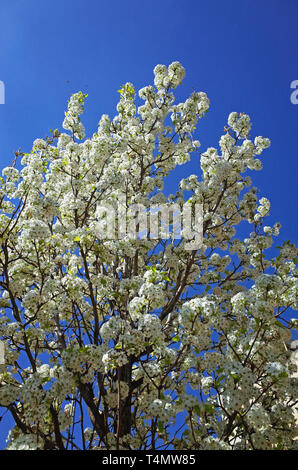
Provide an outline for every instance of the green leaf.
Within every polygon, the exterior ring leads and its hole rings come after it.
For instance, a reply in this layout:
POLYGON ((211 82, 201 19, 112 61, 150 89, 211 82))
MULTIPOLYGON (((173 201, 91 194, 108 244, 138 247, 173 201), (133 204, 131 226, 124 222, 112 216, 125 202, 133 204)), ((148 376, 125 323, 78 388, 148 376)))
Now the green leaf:
POLYGON ((204 406, 206 412, 210 414, 213 414, 215 412, 215 408, 214 405, 213 405, 206 403, 204 406))
POLYGON ((158 431, 159 433, 163 433, 164 429, 163 423, 159 421, 157 427, 158 425, 158 431))
POLYGON ((180 337, 176 335, 176 337, 175 335, 172 339, 173 342, 179 342, 180 341, 180 337))

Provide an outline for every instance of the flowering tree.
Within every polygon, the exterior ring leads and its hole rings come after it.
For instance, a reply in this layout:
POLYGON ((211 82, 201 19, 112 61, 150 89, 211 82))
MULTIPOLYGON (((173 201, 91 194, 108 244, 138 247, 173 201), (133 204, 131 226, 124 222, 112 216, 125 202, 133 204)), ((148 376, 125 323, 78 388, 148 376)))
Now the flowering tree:
MULTIPOLYGON (((262 166, 257 156, 271 144, 266 137, 249 138, 251 126, 249 116, 232 112, 218 147, 198 154, 199 141, 193 139, 196 123, 208 112, 209 101, 205 93, 195 92, 184 102, 175 105, 173 91, 182 81, 186 71, 177 61, 168 66, 156 65, 154 85, 139 90, 140 106, 133 86, 130 82, 121 87, 117 116, 112 120, 103 114, 96 134, 86 139, 81 117, 86 96, 80 92, 71 97, 62 127, 69 133, 52 132, 51 137, 36 140, 30 153, 22 155, 22 169, 18 170, 15 163, 3 170, 1 181, 1 208, 0 223, 1 265, 0 333, 5 349, 5 363, 0 366, 0 405, 10 412, 15 422, 7 440, 7 449, 288 449, 295 445, 295 379, 291 377, 295 370, 287 347, 295 321, 283 318, 286 311, 295 307, 295 284, 297 277, 294 261, 298 251, 290 242, 284 243, 275 259, 264 255, 279 232, 280 225, 264 226, 264 218, 269 213, 270 203, 265 197, 259 200, 246 170, 260 170, 262 166), (124 195, 126 207, 137 202, 144 205, 196 203, 203 206, 203 243, 199 249, 186 249, 186 240, 117 237, 113 239, 100 236, 99 228, 107 216, 98 217, 97 207, 104 203, 116 208, 119 197, 124 195), (202 173, 182 180, 176 193, 166 198, 163 194, 163 180, 173 168, 188 161, 192 152, 201 162, 202 173), (237 238, 236 228, 242 221, 249 234, 244 240, 237 238)), ((122 222, 118 216, 116 226, 122 222)))

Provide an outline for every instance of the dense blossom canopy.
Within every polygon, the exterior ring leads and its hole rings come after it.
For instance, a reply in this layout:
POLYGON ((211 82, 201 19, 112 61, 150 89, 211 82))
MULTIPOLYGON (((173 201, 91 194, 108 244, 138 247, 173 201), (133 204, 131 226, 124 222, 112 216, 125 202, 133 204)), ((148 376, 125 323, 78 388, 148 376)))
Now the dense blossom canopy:
POLYGON ((97 130, 91 138, 85 138, 85 129, 80 119, 86 96, 80 92, 71 96, 63 124, 66 134, 54 130, 51 137, 35 140, 31 153, 22 154, 21 170, 15 164, 3 169, 1 181, 0 246, 1 291, 0 304, 0 334, 5 346, 5 364, 0 365, 0 405, 7 408, 16 423, 7 437, 7 449, 288 449, 295 447, 295 365, 290 360, 288 346, 295 323, 286 313, 295 307, 297 292, 296 248, 288 241, 278 248, 278 255, 270 260, 265 254, 280 230, 280 224, 263 226, 271 205, 267 198, 258 196, 247 170, 259 170, 263 167, 258 157, 270 144, 269 139, 258 136, 251 140, 251 123, 248 115, 232 111, 218 146, 199 153, 200 142, 194 139, 197 122, 208 112, 209 100, 204 92, 193 92, 185 102, 175 104, 173 90, 183 81, 185 70, 179 62, 168 65, 157 65, 154 70, 154 86, 143 87, 137 95, 133 85, 127 82, 119 91, 118 115, 112 120, 106 115, 102 116, 97 130), (138 203, 145 205, 195 203, 203 205, 203 245, 197 250, 185 250, 185 240, 138 238, 102 239, 98 233, 100 221, 96 211, 99 204, 106 203, 116 208, 118 197, 125 195, 126 206, 138 203), (192 153, 195 167, 202 170, 182 180, 176 193, 166 198, 163 192, 164 179, 177 166, 189 161, 192 153), (248 234, 243 240, 237 237, 238 224, 248 234))

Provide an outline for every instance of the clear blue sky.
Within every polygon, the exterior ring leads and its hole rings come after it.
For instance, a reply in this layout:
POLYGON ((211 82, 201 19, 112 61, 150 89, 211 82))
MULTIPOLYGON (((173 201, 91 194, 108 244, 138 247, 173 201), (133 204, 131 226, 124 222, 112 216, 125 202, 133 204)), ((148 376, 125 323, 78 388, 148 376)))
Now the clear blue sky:
MULTIPOLYGON (((198 136, 204 150, 207 146, 216 146, 230 111, 247 112, 253 121, 252 135, 261 135, 271 138, 272 147, 263 153, 264 171, 252 173, 254 184, 261 189, 260 196, 268 197, 272 202, 269 224, 279 220, 282 224, 281 241, 289 239, 297 241, 296 233, 298 130, 298 105, 292 105, 290 83, 298 78, 298 0, 132 0, 128 2, 99 0, 0 0, 0 78, 6 85, 5 104, 0 106, 0 170, 11 163, 16 149, 30 150, 34 139, 48 134, 50 128, 60 128, 69 96, 74 92, 81 90, 89 94, 83 119, 89 135, 95 132, 101 114, 107 113, 113 116, 119 95, 117 91, 122 83, 130 80, 138 89, 153 81, 152 70, 157 63, 167 64, 178 59, 186 69, 187 74, 182 86, 178 90, 179 99, 185 98, 194 90, 207 92, 211 102, 210 112, 198 127, 198 136)), ((194 159, 185 166, 180 167, 169 179, 172 190, 180 178, 199 171, 198 160, 194 159)), ((0 436, 0 449, 4 440, 0 436)))

